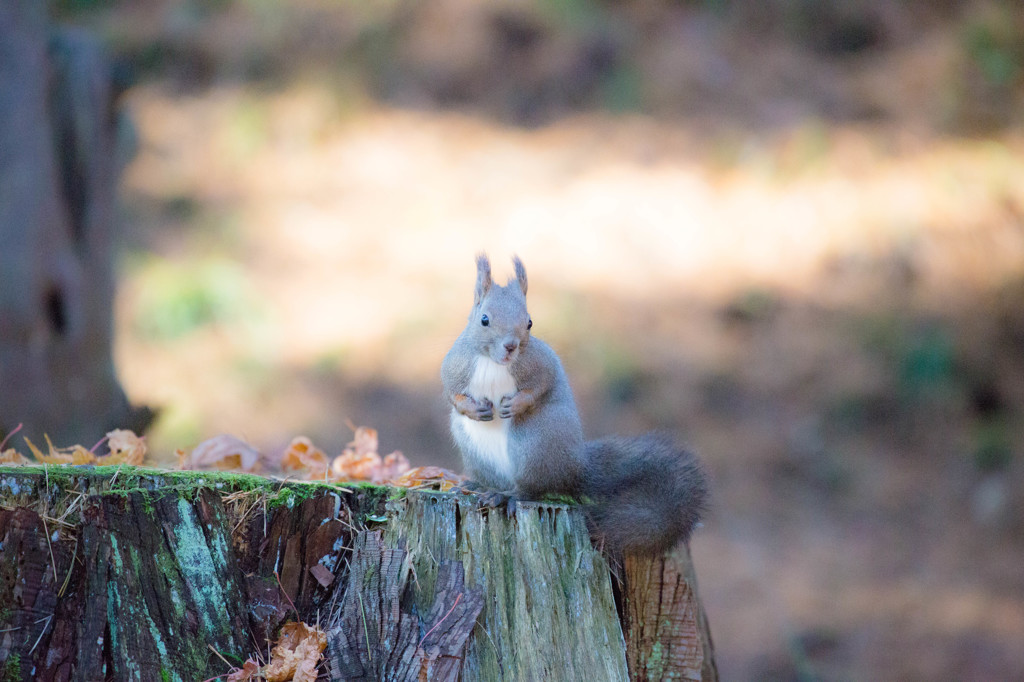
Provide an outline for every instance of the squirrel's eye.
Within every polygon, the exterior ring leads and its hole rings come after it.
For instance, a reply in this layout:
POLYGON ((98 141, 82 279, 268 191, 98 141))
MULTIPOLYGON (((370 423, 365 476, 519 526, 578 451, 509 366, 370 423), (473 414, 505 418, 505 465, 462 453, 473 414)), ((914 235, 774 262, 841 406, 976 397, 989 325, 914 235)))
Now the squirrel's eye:
POLYGON ((532 319, 528 319, 527 329, 529 330, 532 329, 533 324, 532 319))
POLYGON ((489 324, 489 318, 487 315, 483 315, 481 319, 481 325, 484 326, 488 326, 489 324))

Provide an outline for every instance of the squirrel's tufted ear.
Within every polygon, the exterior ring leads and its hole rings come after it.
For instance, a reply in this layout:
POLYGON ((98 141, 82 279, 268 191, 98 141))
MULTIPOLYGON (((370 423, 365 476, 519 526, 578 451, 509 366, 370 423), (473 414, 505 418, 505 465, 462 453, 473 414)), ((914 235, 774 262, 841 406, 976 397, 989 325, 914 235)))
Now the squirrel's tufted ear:
POLYGON ((524 265, 518 256, 513 256, 512 262, 513 262, 515 276, 515 280, 509 279, 509 284, 510 286, 514 280, 518 283, 524 296, 526 295, 528 282, 524 265))
POLYGON ((474 295, 474 305, 479 305, 482 300, 489 290, 492 284, 491 273, 491 269, 488 257, 485 253, 479 253, 476 260, 477 266, 477 280, 474 295))

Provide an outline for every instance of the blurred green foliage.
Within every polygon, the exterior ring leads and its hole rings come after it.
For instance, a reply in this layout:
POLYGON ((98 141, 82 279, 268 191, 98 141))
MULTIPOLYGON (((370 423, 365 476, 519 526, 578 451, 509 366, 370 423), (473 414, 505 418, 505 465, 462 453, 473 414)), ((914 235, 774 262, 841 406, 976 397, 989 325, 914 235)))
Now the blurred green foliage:
POLYGON ((644 388, 649 382, 649 377, 632 349, 612 339, 603 339, 592 343, 590 350, 595 356, 597 366, 601 368, 600 379, 606 393, 610 400, 619 405, 635 402, 645 393, 644 388))
POLYGON ((626 113, 639 111, 643 110, 643 74, 638 68, 629 64, 623 64, 613 69, 608 75, 603 78, 600 88, 602 94, 601 98, 604 108, 613 113, 626 113))
POLYGON ((962 379, 957 372, 955 344, 950 330, 939 322, 910 319, 898 313, 887 313, 864 319, 859 324, 865 348, 888 366, 890 375, 893 379, 893 390, 900 399, 909 403, 929 400, 947 392, 949 388, 962 379))
POLYGON ((726 321, 743 323, 768 321, 777 313, 781 305, 780 299, 777 293, 767 288, 759 287, 753 287, 745 290, 740 293, 729 303, 723 308, 722 313, 726 321))
MULTIPOLYGON (((897 66, 908 45, 907 27, 919 24, 922 37, 942 21, 961 35, 960 51, 934 88, 931 102, 907 102, 908 106, 925 107, 935 125, 965 131, 1020 122, 1024 84, 1024 21, 1018 0, 978 3, 953 0, 936 3, 925 0, 657 0, 645 3, 580 0, 527 0, 515 3, 432 3, 427 0, 313 0, 294 4, 272 0, 187 0, 140 3, 131 16, 147 18, 142 30, 130 22, 102 20, 133 4, 126 0, 54 0, 58 13, 89 23, 95 18, 121 63, 130 64, 137 79, 168 79, 186 91, 232 80, 272 87, 311 76, 336 85, 340 101, 352 103, 375 99, 419 106, 465 107, 530 127, 576 110, 682 116, 722 101, 736 104, 729 116, 750 124, 773 107, 751 106, 750 96, 802 101, 809 117, 825 120, 893 115, 889 95, 836 98, 836 90, 767 66, 758 86, 735 76, 753 66, 731 52, 738 46, 754 52, 787 43, 795 58, 871 71, 861 55, 897 66), (692 36, 694 47, 708 47, 700 57, 686 46, 692 36), (218 32, 226 25, 237 27, 225 41, 218 32), (756 93, 762 85, 778 94, 756 93)), ((803 151, 811 161, 819 153, 812 135, 803 151)))
POLYGON ((204 326, 217 323, 233 322, 255 315, 256 303, 248 291, 245 273, 239 265, 226 260, 214 259, 196 262, 180 263, 153 258, 143 267, 138 277, 139 289, 135 313, 135 322, 140 332, 150 339, 166 341, 176 339, 204 326))
POLYGON ((165 216, 171 220, 185 222, 195 219, 199 214, 202 207, 200 201, 194 196, 187 194, 176 194, 167 198, 161 207, 165 216))
POLYGON ((1022 8, 1018 3, 1014 3, 1014 9, 1007 7, 973 21, 966 26, 964 40, 965 48, 971 60, 988 83, 997 87, 1007 87, 1019 80, 1024 72, 1024 34, 1015 23, 1011 12, 1020 12, 1022 8))
POLYGON ((159 437, 163 442, 176 444, 184 449, 190 449, 199 443, 203 438, 203 418, 186 402, 188 401, 169 401, 159 409, 157 418, 152 427, 152 431, 160 433, 159 437))
POLYGON ((607 9, 603 3, 586 0, 536 0, 536 5, 541 13, 554 23, 570 29, 579 29, 590 26, 599 21, 607 9))
POLYGON ((53 0, 52 6, 55 12, 59 14, 65 14, 99 9, 114 4, 117 0, 53 0))
POLYGON ((979 470, 987 472, 1005 470, 1010 464, 1013 458, 1013 445, 1008 424, 1004 418, 991 418, 983 420, 976 428, 974 435, 974 463, 979 470))
POLYGON ((955 348, 951 334, 946 328, 938 324, 927 324, 919 328, 914 329, 902 335, 900 345, 895 348, 901 392, 910 399, 928 399, 948 390, 958 379, 956 375, 955 348))
POLYGON ((228 131, 228 147, 235 159, 243 162, 249 159, 256 153, 268 142, 270 133, 270 116, 265 103, 258 98, 248 97, 241 102, 234 108, 228 131))
POLYGON ((1021 121, 1021 112, 1024 107, 1024 13, 1016 0, 978 4, 975 10, 967 15, 960 29, 961 54, 959 67, 951 74, 948 97, 949 119, 954 129, 971 132, 983 132, 1004 127, 1021 121))
POLYGON ((343 371, 352 354, 350 349, 342 346, 336 346, 319 354, 312 362, 311 368, 315 374, 325 377, 335 376, 343 371))

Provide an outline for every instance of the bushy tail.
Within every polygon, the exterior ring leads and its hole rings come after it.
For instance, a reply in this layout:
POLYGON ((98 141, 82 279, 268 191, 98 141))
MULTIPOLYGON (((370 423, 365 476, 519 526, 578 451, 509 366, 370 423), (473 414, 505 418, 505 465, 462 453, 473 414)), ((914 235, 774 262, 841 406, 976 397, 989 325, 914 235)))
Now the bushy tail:
POLYGON ((611 551, 630 553, 660 553, 689 538, 705 507, 708 493, 706 476, 696 456, 677 446, 665 434, 649 433, 638 437, 613 437, 585 443, 586 473, 584 492, 591 502, 588 506, 592 536, 611 551))

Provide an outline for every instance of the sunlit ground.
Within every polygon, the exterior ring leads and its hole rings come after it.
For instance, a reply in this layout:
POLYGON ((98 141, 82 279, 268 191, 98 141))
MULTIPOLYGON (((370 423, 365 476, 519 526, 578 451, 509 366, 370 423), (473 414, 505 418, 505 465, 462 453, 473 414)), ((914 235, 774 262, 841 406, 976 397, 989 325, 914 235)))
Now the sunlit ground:
MULTIPOLYGON (((274 453, 294 434, 307 434, 328 451, 341 451, 353 422, 379 428, 384 452, 399 447, 415 462, 456 465, 446 437, 437 376, 441 359, 469 311, 475 252, 489 251, 500 277, 516 252, 528 266, 535 331, 564 355, 591 434, 669 427, 700 451, 716 479, 714 509, 693 546, 725 679, 763 679, 796 670, 833 679, 876 679, 892 669, 916 677, 985 678, 986 671, 1024 670, 1024 601, 1019 544, 1004 537, 1015 503, 1005 477, 977 467, 979 428, 956 372, 992 372, 1007 400, 1020 400, 1020 386, 1005 377, 1021 367, 985 354, 1007 289, 1024 277, 1024 144, 1012 134, 986 139, 917 139, 886 131, 811 123, 775 137, 725 135, 720 140, 642 118, 577 117, 529 132, 465 116, 373 108, 349 115, 316 86, 298 86, 268 97, 238 88, 216 89, 201 97, 172 97, 153 85, 134 92, 130 101, 142 142, 124 183, 131 233, 118 302, 118 367, 131 399, 162 409, 150 441, 159 458, 221 432, 235 433, 274 453)), ((1000 426, 1021 443, 1020 413, 1000 426)))
MULTIPOLYGON (((582 345, 658 348, 689 364, 733 363, 720 343, 721 320, 684 319, 678 308, 773 307, 785 301, 822 310, 851 309, 879 315, 908 306, 940 316, 972 306, 1019 277, 1024 266, 1024 163, 1020 139, 902 141, 884 132, 807 125, 777 138, 713 141, 644 118, 577 117, 538 131, 513 130, 465 116, 378 110, 340 119, 329 96, 310 87, 262 98, 237 89, 217 90, 201 98, 173 98, 147 87, 130 99, 142 145, 125 181, 133 232, 122 279, 120 367, 134 399, 166 406, 165 419, 198 438, 217 428, 240 429, 263 444, 322 421, 310 415, 327 407, 268 379, 278 370, 341 371, 361 378, 420 384, 434 383, 440 359, 464 321, 474 275, 473 254, 487 250, 500 271, 515 252, 529 265, 535 314, 547 336, 582 345), (619 305, 637 318, 588 330, 588 313, 602 305, 619 305), (166 360, 178 354, 204 372, 183 373, 166 360), (729 145, 733 157, 721 163, 719 145, 729 145)), ((165 422, 154 436, 182 438, 165 422)), ((810 349, 793 346, 794 357, 810 349)))

